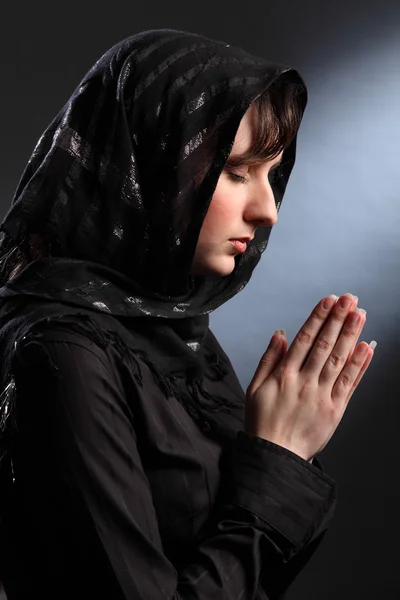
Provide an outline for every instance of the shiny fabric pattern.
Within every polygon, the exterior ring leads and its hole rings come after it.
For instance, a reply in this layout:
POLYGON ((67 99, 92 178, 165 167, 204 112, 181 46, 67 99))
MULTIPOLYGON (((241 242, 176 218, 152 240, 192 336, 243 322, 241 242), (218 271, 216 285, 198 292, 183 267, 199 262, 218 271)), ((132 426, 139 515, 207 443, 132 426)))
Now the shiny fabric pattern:
MULTIPOLYGON (((253 100, 280 76, 300 85, 299 101, 304 110, 306 95, 304 84, 295 70, 269 63, 238 48, 193 34, 172 30, 154 30, 135 35, 114 46, 89 71, 66 104, 40 139, 22 177, 11 207, 0 228, 5 235, 0 247, 0 254, 6 253, 13 243, 20 242, 27 233, 41 233, 51 244, 51 257, 32 263, 8 287, 10 291, 69 302, 115 315, 161 317, 173 320, 208 314, 244 288, 268 243, 271 228, 260 228, 245 254, 236 257, 236 268, 232 274, 223 278, 192 277, 189 273, 200 230, 219 176, 231 149, 240 120, 253 100)), ((280 205, 295 158, 295 139, 286 152, 277 178, 273 185, 276 202, 280 205)))

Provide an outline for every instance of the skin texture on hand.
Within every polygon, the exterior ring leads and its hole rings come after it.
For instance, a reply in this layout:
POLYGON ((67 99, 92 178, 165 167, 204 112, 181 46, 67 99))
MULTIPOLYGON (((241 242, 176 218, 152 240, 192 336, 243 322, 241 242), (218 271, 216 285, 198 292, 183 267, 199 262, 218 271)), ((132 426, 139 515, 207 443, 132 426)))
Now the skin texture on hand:
POLYGON ((290 347, 285 336, 274 334, 266 351, 263 355, 246 394, 245 431, 287 448, 306 460, 310 460, 325 447, 339 423, 351 397, 372 360, 374 350, 365 342, 357 343, 366 321, 365 311, 356 310, 358 298, 346 293, 338 300, 334 297, 326 297, 319 302, 297 334, 290 347))

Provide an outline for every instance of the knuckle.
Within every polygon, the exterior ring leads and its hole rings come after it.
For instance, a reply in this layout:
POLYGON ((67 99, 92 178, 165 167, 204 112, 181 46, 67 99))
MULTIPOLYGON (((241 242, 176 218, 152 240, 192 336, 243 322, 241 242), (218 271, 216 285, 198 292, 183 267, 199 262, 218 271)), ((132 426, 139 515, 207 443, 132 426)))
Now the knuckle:
POLYGON ((342 335, 347 338, 353 338, 356 332, 356 330, 353 326, 349 327, 345 327, 342 332, 342 335))
POLYGON ((297 338, 298 342, 305 345, 311 345, 312 341, 312 337, 311 336, 306 330, 303 329, 299 331, 297 338))
POLYGON ((332 353, 329 357, 328 361, 330 366, 336 369, 341 368, 344 364, 345 360, 343 356, 336 353, 332 353))
POLYGON ((280 365, 276 372, 276 375, 278 379, 281 383, 286 382, 291 379, 294 372, 292 368, 291 368, 289 364, 283 364, 285 365, 280 365))
POLYGON ((322 338, 318 340, 317 341, 315 345, 316 349, 323 352, 330 350, 332 345, 327 339, 322 338))
POLYGON ((319 322, 325 322, 326 318, 326 313, 319 309, 317 309, 314 314, 314 319, 318 321, 319 322))
POLYGON ((351 389, 353 382, 353 378, 348 375, 350 374, 344 373, 343 373, 340 378, 341 383, 344 388, 347 389, 351 389))
POLYGON ((260 366, 263 367, 267 367, 271 366, 274 362, 271 356, 264 356, 266 357, 262 357, 259 363, 260 366))

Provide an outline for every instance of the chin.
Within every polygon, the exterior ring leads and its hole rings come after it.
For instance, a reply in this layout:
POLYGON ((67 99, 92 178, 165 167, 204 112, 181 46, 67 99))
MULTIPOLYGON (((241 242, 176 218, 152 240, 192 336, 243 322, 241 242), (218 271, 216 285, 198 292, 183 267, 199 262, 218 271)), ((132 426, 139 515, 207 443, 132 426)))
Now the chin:
POLYGON ((193 266, 192 273, 200 276, 223 277, 231 274, 235 267, 235 263, 234 256, 217 257, 214 260, 204 261, 204 263, 193 266))

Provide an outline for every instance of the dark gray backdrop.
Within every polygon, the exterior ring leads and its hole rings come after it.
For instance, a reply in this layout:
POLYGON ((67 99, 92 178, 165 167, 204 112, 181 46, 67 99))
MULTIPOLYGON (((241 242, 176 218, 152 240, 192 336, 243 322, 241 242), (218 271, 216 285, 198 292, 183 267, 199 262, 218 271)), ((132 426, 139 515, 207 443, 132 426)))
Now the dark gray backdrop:
POLYGON ((211 327, 230 356, 243 386, 247 386, 274 329, 284 327, 291 341, 317 301, 326 294, 356 293, 369 318, 361 339, 379 341, 374 361, 353 397, 340 426, 321 457, 327 471, 339 485, 339 505, 333 525, 318 552, 293 585, 287 600, 368 600, 400 598, 399 549, 399 434, 399 315, 400 217, 399 213, 400 159, 400 0, 281 0, 247 3, 219 2, 124 2, 117 0, 105 4, 72 0, 67 3, 10 4, 2 9, 0 52, 2 87, 0 97, 1 133, 1 218, 5 214, 22 170, 40 134, 63 105, 87 69, 109 46, 139 30, 163 27, 183 29, 213 37, 299 69, 308 84, 310 100, 299 138, 298 160, 270 244, 247 289, 211 315, 211 327))

